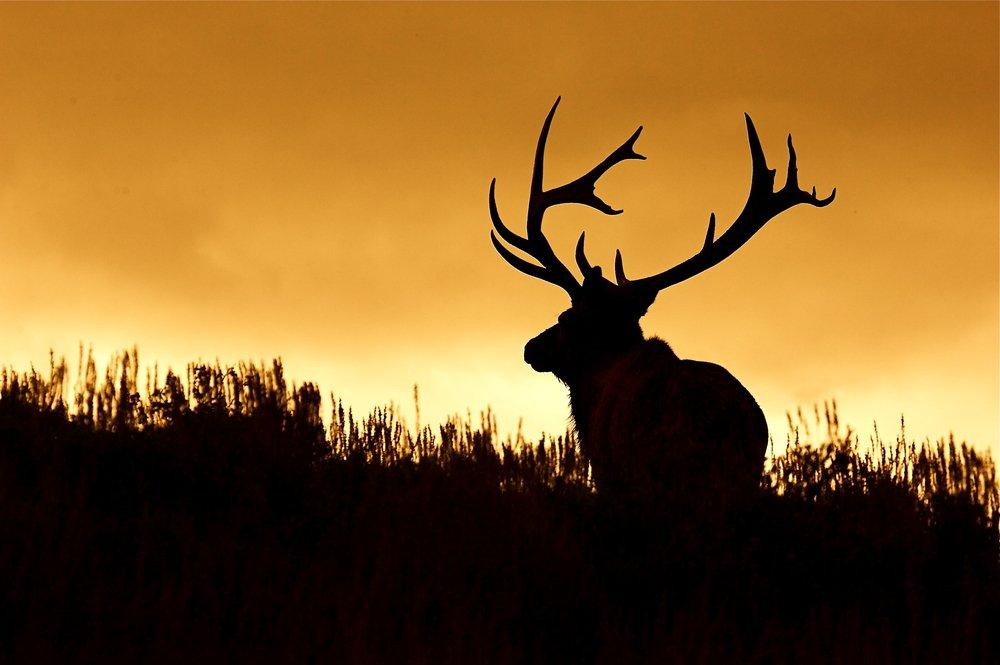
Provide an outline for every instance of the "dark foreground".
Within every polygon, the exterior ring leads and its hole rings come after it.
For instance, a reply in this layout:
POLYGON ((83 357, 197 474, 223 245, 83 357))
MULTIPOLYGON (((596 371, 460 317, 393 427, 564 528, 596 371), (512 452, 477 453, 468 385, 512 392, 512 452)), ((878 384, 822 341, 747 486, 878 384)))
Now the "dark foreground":
POLYGON ((4 662, 381 662, 434 663, 615 662, 927 662, 954 663, 998 662, 1000 613, 997 493, 993 463, 954 443, 918 446, 901 440, 863 455, 831 415, 823 446, 794 445, 770 465, 759 501, 708 525, 695 508, 614 501, 593 493, 572 440, 499 446, 488 418, 479 427, 455 422, 413 438, 385 411, 358 422, 337 409, 328 428, 321 421, 319 394, 312 385, 290 390, 274 370, 193 368, 184 387, 174 376, 138 395, 134 368, 128 358, 101 384, 93 371, 73 392, 68 416, 60 366, 50 377, 3 375, 0 379, 0 658, 4 662))

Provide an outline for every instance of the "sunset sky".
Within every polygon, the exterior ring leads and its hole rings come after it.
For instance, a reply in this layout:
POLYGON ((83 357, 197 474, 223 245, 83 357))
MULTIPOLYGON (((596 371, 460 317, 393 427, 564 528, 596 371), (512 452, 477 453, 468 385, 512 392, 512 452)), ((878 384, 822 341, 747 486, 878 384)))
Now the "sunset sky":
POLYGON ((492 404, 507 431, 522 417, 526 434, 566 429, 567 391, 550 375, 535 374, 522 360, 522 346, 570 304, 563 291, 513 271, 489 243, 488 184, 494 176, 503 219, 521 230, 534 146, 542 120, 557 95, 563 96, 548 144, 546 183, 556 186, 588 170, 642 124, 638 149, 648 160, 619 165, 601 181, 600 194, 625 214, 611 218, 581 207, 549 213, 545 230, 568 264, 576 237, 586 228, 590 259, 610 269, 620 246, 630 273, 645 275, 675 264, 699 249, 712 210, 723 228, 742 208, 750 178, 743 112, 755 120, 769 161, 783 183, 786 132, 795 136, 801 185, 839 194, 828 209, 798 207, 773 220, 741 251, 717 267, 662 294, 644 321, 645 332, 668 340, 680 356, 722 363, 759 399, 779 444, 786 439, 785 411, 836 397, 844 420, 866 433, 874 420, 891 440, 905 413, 908 435, 935 439, 947 433, 998 450, 998 4, 674 4, 386 5, 1 5, 0 15, 0 365, 46 364, 50 348, 75 360, 78 344, 92 345, 101 363, 114 351, 138 344, 144 361, 182 367, 190 360, 284 359, 291 379, 316 381, 361 411, 393 399, 412 417, 412 384, 420 384, 423 421, 492 404))

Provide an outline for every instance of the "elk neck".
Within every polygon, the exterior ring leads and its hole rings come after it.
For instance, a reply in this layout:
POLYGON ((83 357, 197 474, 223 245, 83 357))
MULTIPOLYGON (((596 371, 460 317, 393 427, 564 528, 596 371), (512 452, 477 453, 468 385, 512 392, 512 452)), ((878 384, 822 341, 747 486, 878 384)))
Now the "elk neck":
POLYGON ((611 393, 628 392, 633 394, 642 390, 642 374, 653 367, 659 375, 669 374, 672 367, 681 361, 665 341, 656 337, 645 339, 641 334, 633 341, 601 357, 598 361, 564 382, 569 387, 571 412, 578 433, 585 442, 591 427, 591 419, 602 417, 602 404, 606 403, 611 393))

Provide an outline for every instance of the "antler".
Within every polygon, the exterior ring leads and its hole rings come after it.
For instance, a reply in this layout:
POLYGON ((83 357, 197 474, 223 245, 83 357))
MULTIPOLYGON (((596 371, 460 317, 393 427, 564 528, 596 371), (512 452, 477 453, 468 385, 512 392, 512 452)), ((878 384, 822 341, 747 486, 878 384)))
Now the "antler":
POLYGON ((768 168, 758 135, 750 116, 745 114, 752 165, 752 177, 748 198, 742 211, 726 232, 715 240, 715 213, 711 213, 704 245, 697 254, 677 265, 656 275, 637 280, 626 279, 620 250, 616 254, 615 264, 616 280, 620 286, 626 285, 658 291, 683 281, 716 265, 734 253, 741 247, 769 221, 781 213, 799 204, 807 204, 816 207, 823 207, 834 201, 836 189, 825 199, 817 199, 815 186, 810 194, 798 188, 796 156, 790 133, 787 140, 789 159, 785 185, 777 192, 773 191, 776 171, 768 168))
MULTIPOLYGON (((613 208, 595 194, 596 181, 615 164, 628 159, 646 159, 634 151, 634 145, 642 130, 641 126, 620 146, 590 171, 569 183, 547 191, 543 189, 543 165, 546 140, 560 98, 556 99, 543 124, 536 149, 526 221, 527 237, 520 236, 509 229, 500 218, 495 199, 495 178, 491 183, 489 193, 489 207, 494 230, 490 235, 495 248, 508 263, 521 272, 562 287, 573 297, 581 286, 569 270, 556 256, 541 229, 544 214, 549 207, 562 204, 575 203, 587 206, 609 215, 616 215, 622 212, 613 208), (541 265, 534 264, 516 255, 499 241, 496 234, 509 244, 536 259, 541 265)), ((577 247, 577 260, 585 276, 591 268, 583 252, 583 234, 577 247)))

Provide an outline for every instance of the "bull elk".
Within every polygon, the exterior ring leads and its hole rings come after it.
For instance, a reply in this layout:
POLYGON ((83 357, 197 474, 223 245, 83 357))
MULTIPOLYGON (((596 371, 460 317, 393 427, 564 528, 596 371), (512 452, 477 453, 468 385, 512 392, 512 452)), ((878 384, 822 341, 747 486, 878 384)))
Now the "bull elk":
POLYGON ((544 120, 536 148, 526 219, 526 236, 515 233, 502 222, 496 203, 494 178, 489 188, 489 209, 493 227, 491 239, 498 253, 517 270, 565 289, 572 305, 559 316, 556 324, 528 341, 523 358, 537 372, 551 372, 569 388, 572 415, 583 452, 589 459, 598 491, 652 492, 691 495, 696 487, 713 487, 712 496, 745 497, 759 486, 768 439, 767 423, 756 400, 725 368, 712 363, 679 358, 664 340, 644 337, 639 322, 661 290, 688 279, 720 263, 747 243, 768 221, 799 203, 822 208, 834 200, 836 189, 825 199, 804 191, 798 185, 795 152, 790 134, 787 141, 789 156, 786 181, 780 190, 774 191, 775 171, 768 168, 753 121, 745 115, 752 168, 749 196, 743 209, 728 229, 717 238, 715 213, 710 214, 704 245, 693 256, 658 274, 636 280, 626 277, 620 250, 616 253, 614 284, 587 258, 584 247, 585 233, 581 233, 574 255, 583 279, 579 281, 556 255, 542 230, 543 215, 552 207, 575 202, 609 215, 621 214, 594 193, 598 179, 620 161, 645 158, 634 150, 641 126, 603 161, 575 180, 551 189, 543 188, 543 164, 546 141, 559 98, 544 120), (501 240, 537 261, 530 261, 514 253, 501 240))

